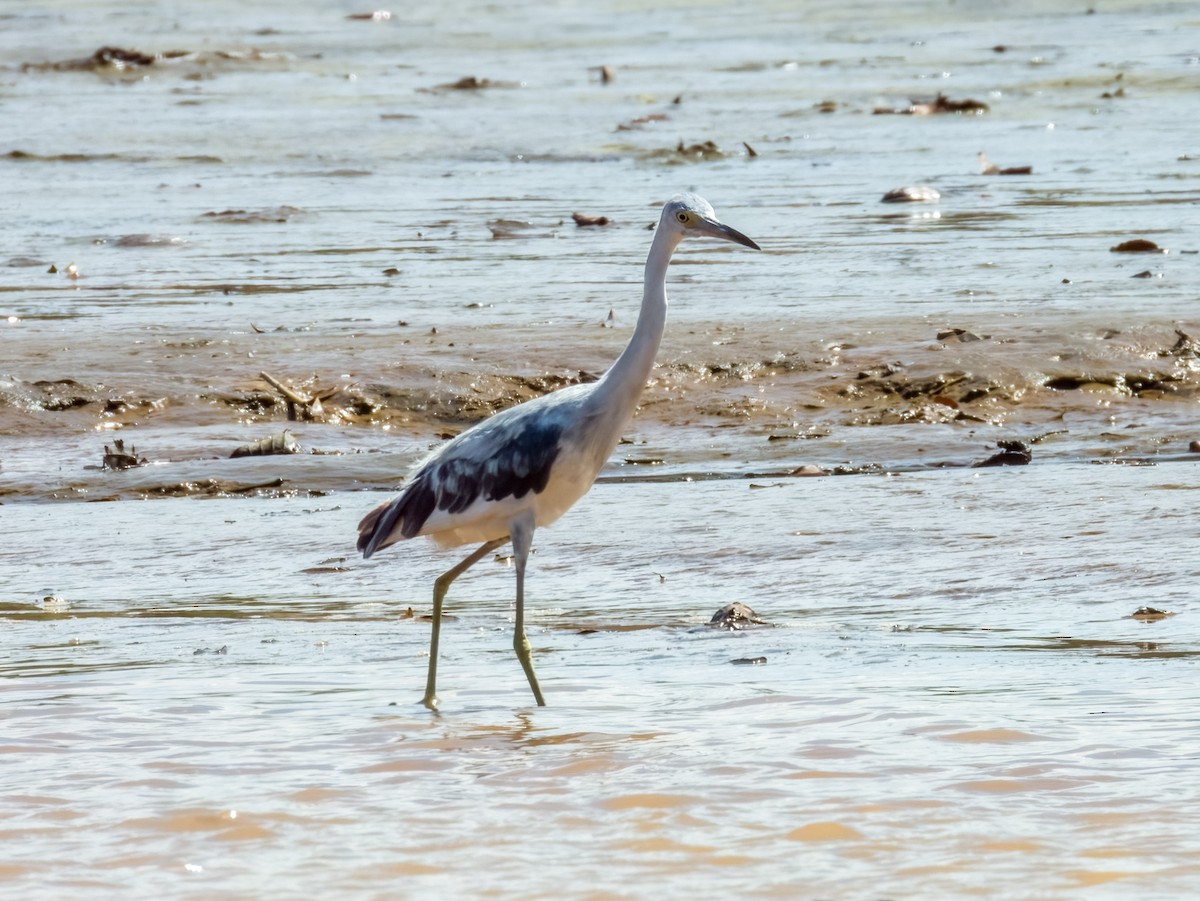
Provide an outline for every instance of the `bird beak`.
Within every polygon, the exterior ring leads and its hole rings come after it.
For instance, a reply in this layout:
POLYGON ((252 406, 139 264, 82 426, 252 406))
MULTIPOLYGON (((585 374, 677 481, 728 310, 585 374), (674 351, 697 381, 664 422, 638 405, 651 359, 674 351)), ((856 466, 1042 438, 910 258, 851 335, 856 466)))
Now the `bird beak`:
POLYGON ((722 240, 730 241, 757 250, 762 250, 757 243, 737 230, 716 220, 705 218, 696 227, 696 233, 722 240))

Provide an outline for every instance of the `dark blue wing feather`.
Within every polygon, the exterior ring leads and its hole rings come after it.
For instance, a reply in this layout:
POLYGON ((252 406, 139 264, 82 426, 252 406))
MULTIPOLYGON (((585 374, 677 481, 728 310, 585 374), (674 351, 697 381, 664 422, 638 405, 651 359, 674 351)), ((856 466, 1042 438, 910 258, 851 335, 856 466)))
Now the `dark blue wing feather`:
POLYGON ((395 540, 416 537, 435 509, 453 514, 466 510, 481 497, 490 502, 544 491, 548 483, 554 461, 560 450, 564 424, 546 407, 523 405, 500 414, 472 428, 442 447, 418 469, 399 496, 371 513, 361 522, 358 548, 366 557, 395 540))

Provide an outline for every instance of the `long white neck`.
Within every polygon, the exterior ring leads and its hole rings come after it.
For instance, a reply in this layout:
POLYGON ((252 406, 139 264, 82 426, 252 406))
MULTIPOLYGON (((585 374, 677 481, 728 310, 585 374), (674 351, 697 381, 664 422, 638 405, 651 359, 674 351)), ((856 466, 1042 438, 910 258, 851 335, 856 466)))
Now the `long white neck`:
POLYGON ((607 411, 623 424, 633 413, 652 369, 665 326, 667 307, 665 284, 666 273, 672 254, 682 239, 679 233, 660 222, 655 234, 645 266, 643 299, 635 330, 625 350, 595 386, 595 398, 602 402, 607 411))

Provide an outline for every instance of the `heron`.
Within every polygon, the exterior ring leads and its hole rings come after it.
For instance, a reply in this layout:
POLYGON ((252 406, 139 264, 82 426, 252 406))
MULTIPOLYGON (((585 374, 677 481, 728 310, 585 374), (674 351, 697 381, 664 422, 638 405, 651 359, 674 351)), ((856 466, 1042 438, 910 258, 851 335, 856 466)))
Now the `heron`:
POLYGON ((715 238, 759 250, 757 243, 719 220, 710 204, 695 194, 683 193, 666 202, 656 226, 644 270, 643 298, 635 329, 624 351, 598 381, 571 385, 504 410, 471 427, 439 447, 418 464, 398 496, 377 506, 359 523, 357 547, 366 559, 398 541, 426 536, 442 547, 479 544, 471 554, 435 579, 427 681, 422 704, 433 712, 439 708, 436 684, 443 603, 452 583, 474 564, 510 541, 516 578, 514 648, 538 706, 545 706, 524 624, 524 586, 527 563, 535 530, 555 522, 589 490, 639 403, 663 335, 667 313, 666 274, 673 253, 684 240, 699 237, 715 238))

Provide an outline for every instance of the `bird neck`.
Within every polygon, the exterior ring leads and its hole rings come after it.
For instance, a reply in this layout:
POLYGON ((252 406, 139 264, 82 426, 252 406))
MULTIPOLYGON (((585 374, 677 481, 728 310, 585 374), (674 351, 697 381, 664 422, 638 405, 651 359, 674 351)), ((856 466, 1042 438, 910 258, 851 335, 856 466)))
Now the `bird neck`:
POLYGON ((596 388, 607 408, 618 414, 622 421, 632 415, 650 374, 665 327, 667 304, 665 285, 666 273, 672 254, 681 240, 681 235, 659 224, 645 265, 643 298, 636 327, 628 344, 618 359, 603 376, 596 388))

